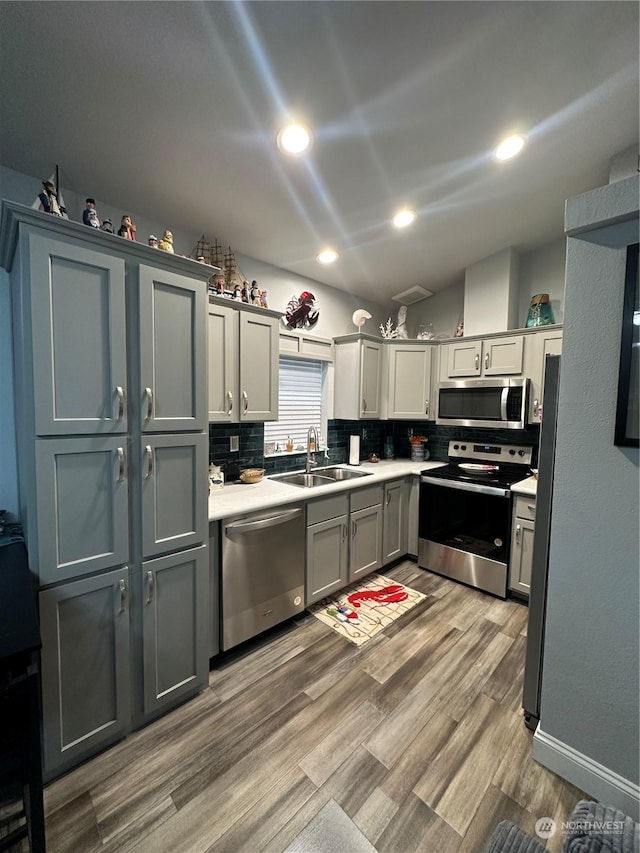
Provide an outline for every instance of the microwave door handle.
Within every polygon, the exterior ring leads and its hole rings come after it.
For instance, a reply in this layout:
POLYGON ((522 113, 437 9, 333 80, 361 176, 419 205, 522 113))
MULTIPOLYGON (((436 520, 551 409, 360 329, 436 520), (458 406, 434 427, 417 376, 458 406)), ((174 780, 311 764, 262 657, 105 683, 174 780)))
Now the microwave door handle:
POLYGON ((507 422, 507 406, 509 394, 509 386, 502 388, 501 397, 501 420, 507 422))

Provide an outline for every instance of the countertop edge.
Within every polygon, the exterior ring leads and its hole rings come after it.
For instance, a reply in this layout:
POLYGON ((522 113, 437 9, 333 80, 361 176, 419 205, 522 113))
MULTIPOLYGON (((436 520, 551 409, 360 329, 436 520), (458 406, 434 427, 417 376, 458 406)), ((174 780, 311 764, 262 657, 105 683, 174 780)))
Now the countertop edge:
POLYGON ((516 494, 526 495, 535 497, 537 492, 537 478, 529 477, 511 486, 511 491, 516 494))

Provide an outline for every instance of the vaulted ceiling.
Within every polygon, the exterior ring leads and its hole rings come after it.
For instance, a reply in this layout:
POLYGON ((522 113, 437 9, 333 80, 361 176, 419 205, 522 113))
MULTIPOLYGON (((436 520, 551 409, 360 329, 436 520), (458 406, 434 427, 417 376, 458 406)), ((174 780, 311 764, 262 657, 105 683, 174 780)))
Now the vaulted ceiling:
POLYGON ((43 179, 58 162, 69 189, 232 246, 236 251, 380 302, 415 285, 435 291, 462 279, 466 266, 509 245, 526 252, 562 235, 564 199, 607 182, 610 158, 638 141, 638 2, 392 2, 296 0, 288 2, 0 2, 0 163, 43 179), (292 117, 312 127, 315 141, 308 155, 289 159, 274 144, 278 129, 292 117), (519 158, 497 163, 491 151, 504 135, 524 131, 529 143, 519 158), (389 224, 394 211, 406 205, 419 214, 413 225, 399 232, 389 224), (327 245, 341 254, 333 266, 319 266, 314 256, 327 245))

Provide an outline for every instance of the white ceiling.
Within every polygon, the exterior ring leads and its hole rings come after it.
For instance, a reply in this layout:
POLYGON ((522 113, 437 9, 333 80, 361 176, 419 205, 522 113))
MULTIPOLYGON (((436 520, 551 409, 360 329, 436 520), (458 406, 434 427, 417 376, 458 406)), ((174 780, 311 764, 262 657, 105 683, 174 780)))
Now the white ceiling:
POLYGON ((464 267, 510 245, 525 252, 562 235, 564 199, 607 182, 610 157, 638 142, 638 2, 319 2, 186 2, 0 2, 0 163, 13 169, 46 179, 57 162, 70 189, 180 229, 214 238, 242 253, 380 302, 415 285, 435 291, 463 279, 464 267), (285 159, 275 148, 276 131, 290 117, 306 120, 316 132, 313 150, 306 158, 285 159), (527 132, 530 144, 519 158, 501 165, 490 154, 503 135, 515 130, 527 132), (399 233, 389 225, 392 212, 407 204, 420 215, 414 226, 399 233), (327 244, 342 254, 333 267, 320 267, 314 256, 327 244))

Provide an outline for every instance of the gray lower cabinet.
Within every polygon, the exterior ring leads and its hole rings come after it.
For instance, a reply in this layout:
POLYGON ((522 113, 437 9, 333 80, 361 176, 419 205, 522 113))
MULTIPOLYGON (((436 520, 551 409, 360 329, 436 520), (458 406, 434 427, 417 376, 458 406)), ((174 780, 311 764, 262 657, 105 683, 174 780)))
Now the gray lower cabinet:
POLYGON ((389 482, 384 485, 383 524, 382 546, 382 562, 384 566, 407 554, 408 518, 408 483, 404 480, 389 482))
POLYGON ((353 490, 350 496, 349 572, 349 583, 381 567, 382 563, 382 511, 383 489, 381 485, 353 490))
POLYGON ((346 493, 311 502, 307 507, 306 554, 306 583, 305 602, 307 606, 340 589, 348 583, 348 497, 346 493))
POLYGON ((535 523, 535 497, 517 495, 514 503, 512 527, 512 539, 509 570, 509 589, 513 592, 519 593, 528 597, 530 591, 535 523))
POLYGON ((208 679, 209 595, 209 568, 207 547, 203 545, 196 548, 142 562, 140 605, 142 610, 143 675, 144 714, 149 716, 204 687, 208 679))
POLYGON ((41 591, 40 596, 40 623, 43 648, 41 662, 43 737, 45 776, 49 779, 123 736, 128 729, 131 709, 130 654, 129 574, 127 566, 93 577, 81 579, 41 591))

